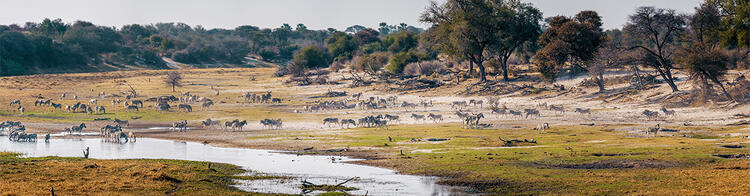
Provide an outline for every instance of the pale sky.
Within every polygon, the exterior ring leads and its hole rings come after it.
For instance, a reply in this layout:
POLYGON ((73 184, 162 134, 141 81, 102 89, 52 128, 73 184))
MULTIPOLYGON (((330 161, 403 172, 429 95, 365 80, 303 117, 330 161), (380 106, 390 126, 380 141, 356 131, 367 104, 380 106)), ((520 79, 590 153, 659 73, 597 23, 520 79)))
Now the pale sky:
MULTIPOLYGON (((324 29, 330 27, 342 30, 351 25, 359 24, 370 27, 375 27, 382 21, 392 24, 405 23, 421 27, 429 26, 417 21, 425 7, 429 5, 429 0, 10 0, 0 3, 0 24, 22 24, 28 21, 40 22, 43 18, 60 18, 67 23, 82 20, 93 22, 98 25, 115 26, 120 27, 126 24, 152 24, 158 22, 182 22, 192 26, 201 25, 207 28, 232 28, 242 25, 252 25, 267 28, 275 28, 286 22, 293 26, 301 22, 311 29, 324 29)), ((603 16, 605 29, 622 27, 627 22, 627 16, 640 6, 652 6, 675 9, 683 13, 689 13, 704 0, 521 0, 532 3, 544 13, 545 17, 560 15, 573 15, 582 10, 596 10, 603 16)))

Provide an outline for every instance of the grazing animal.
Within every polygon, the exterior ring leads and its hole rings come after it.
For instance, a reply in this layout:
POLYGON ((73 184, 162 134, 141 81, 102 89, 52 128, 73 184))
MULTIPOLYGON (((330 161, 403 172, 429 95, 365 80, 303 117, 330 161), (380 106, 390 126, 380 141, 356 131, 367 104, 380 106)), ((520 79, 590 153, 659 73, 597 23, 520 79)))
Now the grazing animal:
POLYGON ((92 99, 89 101, 89 105, 91 105, 98 104, 98 103, 97 99, 92 99))
POLYGON ((576 108, 575 111, 577 113, 583 114, 587 114, 590 115, 591 113, 591 109, 585 108, 587 109, 580 108, 576 108))
POLYGON ((101 114, 106 113, 106 111, 105 107, 101 106, 97 106, 97 109, 96 109, 98 113, 103 113, 101 114))
POLYGON ((481 113, 475 115, 471 115, 467 116, 464 120, 464 123, 467 128, 474 128, 479 127, 479 121, 485 116, 481 113))
POLYGON ((507 109, 503 109, 496 107, 492 107, 491 110, 492 113, 495 114, 503 115, 503 116, 507 114, 507 109))
POLYGON ((55 110, 62 109, 62 104, 51 103, 51 104, 55 110))
POLYGON ((385 120, 386 119, 390 121, 399 121, 399 119, 400 117, 396 115, 385 114, 384 118, 385 116, 385 120))
POLYGON ((25 109, 24 107, 20 107, 20 104, 18 109, 21 115, 24 115, 25 109))
POLYGON ((663 113, 667 116, 674 116, 676 112, 674 111, 676 110, 669 110, 664 107, 661 108, 661 109, 663 113))
POLYGON ((12 100, 10 103, 10 105, 16 104, 20 106, 21 105, 21 101, 19 100, 12 100))
POLYGON ((549 108, 551 111, 560 112, 564 114, 565 112, 565 110, 563 106, 549 105, 549 108))
POLYGON ((272 101, 270 102, 275 103, 281 103, 281 99, 279 98, 272 98, 272 101))
POLYGON ((78 132, 80 134, 85 127, 86 129, 86 125, 85 123, 81 123, 79 126, 75 126, 71 127, 70 132, 68 133, 72 134, 74 132, 78 132))
POLYGON ((536 128, 537 132, 538 130, 541 135, 542 132, 543 134, 545 130, 550 128, 549 123, 546 122, 542 124, 538 124, 536 128))
POLYGON ((473 100, 470 100, 469 104, 471 104, 476 107, 478 105, 479 105, 481 109, 482 106, 484 101, 482 100, 477 100, 471 99, 473 100))
POLYGON ((129 106, 125 106, 126 111, 131 111, 131 113, 134 109, 137 112, 139 112, 139 107, 136 105, 127 105, 129 106))
POLYGON ((443 120, 443 116, 438 114, 429 113, 428 115, 428 119, 429 118, 435 122, 439 122, 443 120))
POLYGON ((456 108, 461 109, 467 106, 467 102, 465 101, 454 101, 453 103, 452 101, 451 108, 454 109, 456 108))
POLYGON ((243 128, 247 123, 247 121, 245 120, 241 121, 235 122, 232 124, 232 126, 233 131, 240 130, 241 132, 243 128))
POLYGON ((188 104, 179 104, 178 107, 178 111, 180 110, 184 110, 188 112, 192 112, 192 107, 188 104))
POLYGON ((235 122, 239 122, 239 120, 235 119, 237 120, 231 121, 229 121, 225 122, 224 126, 224 130, 226 130, 228 128, 233 127, 233 125, 235 122))
POLYGON ((539 111, 540 110, 534 109, 525 109, 525 114, 526 112, 525 118, 528 118, 530 116, 534 116, 541 117, 541 115, 539 111))
POLYGON ((523 117, 523 113, 521 111, 509 110, 509 113, 514 116, 516 116, 523 117))
POLYGON ((204 110, 208 110, 214 103, 211 101, 207 101, 209 102, 204 102, 202 105, 202 109, 204 110))
POLYGON ((456 110, 455 115, 462 119, 464 119, 470 115, 471 114, 465 113, 463 113, 459 111, 457 111, 456 110))
POLYGON ((92 108, 90 107, 88 107, 86 111, 87 111, 88 114, 92 114, 93 112, 92 108))
POLYGON ((658 124, 654 127, 650 127, 647 131, 647 136, 650 133, 654 133, 654 136, 658 135, 658 133, 661 129, 660 124, 658 124))
POLYGON ((424 120, 425 116, 424 115, 420 115, 418 114, 412 113, 411 117, 417 121, 419 121, 424 120))
POLYGON ((373 125, 374 124, 376 128, 378 128, 383 129, 381 128, 389 129, 388 124, 387 126, 387 121, 385 120, 380 120, 376 119, 373 121, 373 125))
POLYGON ((347 125, 347 128, 349 128, 349 125, 356 126, 358 125, 356 124, 355 120, 351 119, 343 119, 340 121, 342 128, 345 125, 347 125))
POLYGON ((156 106, 158 107, 160 111, 169 111, 169 110, 171 107, 168 103, 164 102, 160 103, 159 102, 156 106))
POLYGON ((65 99, 67 95, 65 94, 67 93, 62 93, 61 95, 61 99, 65 99))
POLYGON ((330 124, 339 124, 339 119, 337 118, 325 118, 323 121, 323 123, 324 127, 327 123, 329 126, 330 128, 330 124))
POLYGON ((175 122, 173 124, 172 129, 178 131, 187 131, 187 128, 188 122, 185 120, 177 122, 175 122))
POLYGON ((132 100, 131 103, 131 105, 137 105, 142 108, 143 106, 143 102, 140 100, 132 100))
POLYGON ((279 129, 282 127, 283 123, 281 119, 263 119, 265 120, 261 120, 260 122, 264 127, 268 127, 272 129, 279 129))
POLYGON ((114 119, 114 123, 115 123, 119 125, 123 126, 123 125, 127 127, 128 125, 129 127, 129 121, 127 120, 122 120, 116 118, 114 119))
POLYGON ((202 124, 204 127, 208 127, 220 125, 221 123, 220 121, 216 121, 212 120, 210 118, 203 121, 202 120, 202 124))
POLYGON ((659 113, 655 111, 651 111, 647 109, 643 111, 642 114, 643 115, 650 119, 654 119, 659 117, 659 113))

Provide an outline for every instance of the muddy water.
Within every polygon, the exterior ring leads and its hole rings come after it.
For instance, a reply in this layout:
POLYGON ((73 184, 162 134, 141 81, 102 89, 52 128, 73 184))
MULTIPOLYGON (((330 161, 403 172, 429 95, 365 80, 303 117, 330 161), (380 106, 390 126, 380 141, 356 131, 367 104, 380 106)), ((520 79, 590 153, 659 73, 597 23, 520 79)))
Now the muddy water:
POLYGON ((83 149, 90 147, 90 158, 101 159, 171 159, 197 161, 207 161, 234 164, 256 172, 272 175, 290 176, 295 179, 278 180, 240 181, 237 187, 243 190, 256 192, 273 193, 299 194, 304 193, 298 187, 303 179, 316 184, 336 184, 352 177, 359 177, 360 180, 345 184, 359 189, 348 193, 362 195, 450 195, 457 188, 435 184, 438 178, 406 175, 400 175, 391 170, 381 168, 345 163, 357 160, 345 157, 317 156, 301 156, 279 153, 273 151, 238 148, 225 148, 191 142, 185 142, 146 138, 139 138, 136 143, 119 144, 107 143, 99 139, 53 139, 48 143, 41 141, 34 143, 10 142, 7 137, 0 137, 0 151, 20 152, 29 157, 57 156, 66 157, 81 157, 83 149))

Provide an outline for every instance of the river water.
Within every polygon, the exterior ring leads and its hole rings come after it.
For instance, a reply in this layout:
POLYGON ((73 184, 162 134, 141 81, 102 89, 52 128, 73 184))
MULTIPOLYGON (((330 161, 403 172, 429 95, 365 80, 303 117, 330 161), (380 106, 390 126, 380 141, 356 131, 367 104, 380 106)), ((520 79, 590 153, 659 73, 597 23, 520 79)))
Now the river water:
POLYGON ((27 157, 42 157, 49 156, 72 157, 82 157, 82 149, 90 148, 90 158, 99 159, 170 159, 196 161, 206 161, 232 164, 241 166, 245 169, 268 175, 277 175, 294 177, 291 179, 283 179, 244 181, 238 181, 237 187, 246 191, 269 193, 301 194, 301 179, 317 184, 336 184, 353 177, 357 177, 361 179, 344 184, 359 189, 348 193, 362 195, 451 195, 456 194, 456 187, 435 184, 438 178, 421 176, 401 175, 389 169, 345 163, 358 160, 346 157, 334 156, 313 156, 307 155, 301 156, 265 150, 217 147, 198 143, 146 138, 139 138, 136 143, 117 144, 104 142, 100 139, 93 138, 79 139, 51 139, 49 143, 45 143, 43 139, 38 142, 10 142, 7 137, 0 137, 0 151, 16 152, 23 153, 27 157))

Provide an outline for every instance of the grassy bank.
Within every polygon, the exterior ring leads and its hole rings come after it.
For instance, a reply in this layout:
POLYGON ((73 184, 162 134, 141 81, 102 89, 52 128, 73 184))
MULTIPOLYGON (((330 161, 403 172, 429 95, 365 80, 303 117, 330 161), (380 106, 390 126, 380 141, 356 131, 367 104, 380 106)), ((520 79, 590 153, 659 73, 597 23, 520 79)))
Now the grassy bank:
POLYGON ((165 194, 178 195, 252 195, 231 186, 233 179, 247 179, 251 177, 237 175, 246 172, 241 167, 228 164, 212 163, 210 168, 207 162, 182 161, 174 160, 148 160, 144 159, 132 160, 101 160, 77 158, 50 157, 36 158, 20 158, 19 154, 0 152, 0 195, 48 195, 53 187, 56 195, 87 195, 91 194, 104 195, 161 195, 165 194))

